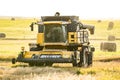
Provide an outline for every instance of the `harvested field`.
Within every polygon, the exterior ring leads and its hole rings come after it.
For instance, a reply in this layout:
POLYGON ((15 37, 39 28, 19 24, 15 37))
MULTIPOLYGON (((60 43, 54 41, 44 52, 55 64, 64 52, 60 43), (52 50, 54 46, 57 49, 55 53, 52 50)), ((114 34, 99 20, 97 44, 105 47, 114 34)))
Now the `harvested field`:
POLYGON ((83 75, 84 74, 79 74, 79 76, 76 72, 77 68, 75 69, 71 67, 63 67, 65 68, 61 67, 57 68, 58 67, 54 68, 56 67, 31 67, 23 65, 20 66, 22 67, 16 67, 12 66, 14 67, 1 66, 0 69, 0 80, 96 80, 94 76, 93 78, 93 76, 89 74, 85 74, 83 75))
POLYGON ((13 65, 12 66, 10 62, 0 62, 1 63, 0 66, 0 79, 3 80, 111 80, 109 79, 113 80, 116 79, 114 80, 119 80, 120 76, 119 77, 120 73, 120 63, 116 61, 105 62, 95 61, 94 60, 93 66, 88 68, 82 68, 74 67, 74 68, 69 64, 65 64, 66 66, 57 65, 57 64, 51 67, 30 67, 26 64, 20 63, 22 64, 13 65), (10 64, 11 66, 11 67, 9 66, 10 64))

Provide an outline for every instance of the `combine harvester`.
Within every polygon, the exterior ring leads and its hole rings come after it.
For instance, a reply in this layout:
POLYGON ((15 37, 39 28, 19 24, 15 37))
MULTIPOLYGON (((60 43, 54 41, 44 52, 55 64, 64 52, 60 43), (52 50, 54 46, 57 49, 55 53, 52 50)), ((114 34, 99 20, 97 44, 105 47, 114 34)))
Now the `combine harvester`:
POLYGON ((19 54, 17 58, 13 58, 12 61, 13 64, 17 63, 15 62, 20 62, 29 63, 30 66, 52 66, 53 63, 72 63, 74 67, 75 66, 82 67, 87 67, 91 65, 92 65, 93 51, 94 53, 95 49, 90 43, 88 38, 89 34, 88 29, 90 32, 90 34, 94 34, 94 26, 89 25, 85 25, 80 22, 78 16, 60 16, 60 14, 58 12, 54 15, 56 16, 43 16, 41 17, 41 21, 37 22, 33 22, 30 26, 31 27, 31 31, 33 31, 35 26, 33 25, 38 25, 37 43, 31 43, 29 44, 30 48, 30 51, 25 51, 23 47, 22 50, 20 54, 19 54))

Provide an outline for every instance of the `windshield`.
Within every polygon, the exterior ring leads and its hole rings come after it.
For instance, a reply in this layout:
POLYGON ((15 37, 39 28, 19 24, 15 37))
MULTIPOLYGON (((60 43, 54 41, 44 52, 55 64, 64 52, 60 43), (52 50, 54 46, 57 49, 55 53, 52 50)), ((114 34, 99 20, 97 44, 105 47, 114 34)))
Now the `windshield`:
POLYGON ((66 42, 67 35, 66 31, 67 33, 65 25, 57 24, 46 24, 44 25, 45 27, 45 42, 66 42))

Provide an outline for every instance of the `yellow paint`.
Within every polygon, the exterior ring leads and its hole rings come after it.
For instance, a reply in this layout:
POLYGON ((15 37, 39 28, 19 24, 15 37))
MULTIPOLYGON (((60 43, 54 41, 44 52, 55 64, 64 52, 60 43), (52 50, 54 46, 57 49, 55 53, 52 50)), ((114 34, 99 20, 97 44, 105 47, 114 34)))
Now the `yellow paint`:
POLYGON ((45 24, 61 24, 59 25, 64 24, 70 24, 72 22, 70 21, 46 21, 42 23, 45 24))
POLYGON ((31 58, 32 54, 28 53, 30 52, 25 51, 24 54, 24 58, 31 58))
POLYGON ((69 43, 77 43, 77 33, 75 32, 69 32, 68 35, 68 39, 69 43))
POLYGON ((37 43, 39 44, 43 44, 44 40, 44 33, 38 33, 37 36, 37 43))
POLYGON ((62 21, 46 21, 44 22, 42 23, 44 24, 62 24, 62 21))

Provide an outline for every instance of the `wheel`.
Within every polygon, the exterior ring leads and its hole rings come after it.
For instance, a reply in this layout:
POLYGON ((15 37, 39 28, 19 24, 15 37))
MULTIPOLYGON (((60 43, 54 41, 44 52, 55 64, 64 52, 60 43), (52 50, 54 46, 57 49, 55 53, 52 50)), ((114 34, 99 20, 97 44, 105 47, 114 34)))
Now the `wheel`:
POLYGON ((72 63, 73 67, 77 66, 77 55, 75 51, 73 56, 72 54, 72 59, 73 59, 72 63))
POLYGON ((14 57, 12 60, 12 64, 15 64, 16 63, 16 59, 14 57))
POLYGON ((87 47, 83 47, 82 51, 80 53, 80 62, 78 64, 79 67, 88 67, 88 59, 89 51, 87 47))
POLYGON ((88 55, 89 53, 88 48, 85 48, 83 51, 83 67, 88 67, 88 55))
POLYGON ((88 66, 91 66, 92 64, 92 62, 93 52, 90 52, 88 55, 88 66))
POLYGON ((75 59, 72 64, 74 68, 75 67, 77 66, 77 61, 75 59))

